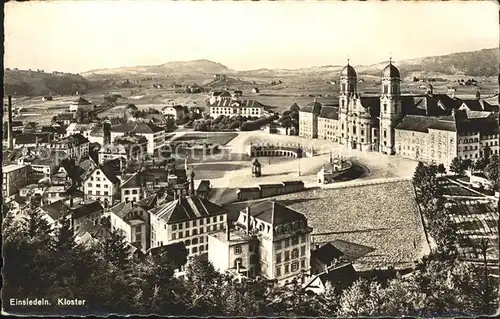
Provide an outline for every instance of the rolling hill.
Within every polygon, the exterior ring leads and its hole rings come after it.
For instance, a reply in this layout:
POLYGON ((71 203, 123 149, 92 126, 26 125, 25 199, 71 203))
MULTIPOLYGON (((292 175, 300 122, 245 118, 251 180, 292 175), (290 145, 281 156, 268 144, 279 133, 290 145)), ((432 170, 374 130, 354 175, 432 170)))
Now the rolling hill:
POLYGON ((114 75, 151 75, 164 73, 177 74, 209 73, 211 74, 218 73, 226 73, 229 69, 225 66, 219 63, 206 60, 197 60, 193 61, 172 61, 160 65, 127 67, 107 69, 103 69, 93 70, 82 73, 83 76, 88 77, 103 75, 113 76, 114 75))
POLYGON ((91 87, 91 83, 86 79, 80 75, 64 73, 46 73, 38 71, 22 70, 4 70, 4 88, 5 94, 10 94, 26 96, 55 95, 66 95, 75 94, 76 92, 85 93, 89 91, 91 87))

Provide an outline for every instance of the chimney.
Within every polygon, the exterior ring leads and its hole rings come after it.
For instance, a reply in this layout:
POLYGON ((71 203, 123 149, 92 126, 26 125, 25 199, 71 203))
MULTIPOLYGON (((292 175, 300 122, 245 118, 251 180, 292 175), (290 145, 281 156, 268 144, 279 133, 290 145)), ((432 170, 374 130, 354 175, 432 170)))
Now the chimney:
POLYGON ((190 180, 190 196, 194 197, 195 196, 194 183, 194 178, 195 174, 194 171, 191 171, 190 180))
POLYGON ((251 216, 250 211, 250 207, 246 207, 246 217, 247 215, 246 227, 247 235, 249 235, 250 231, 250 218, 251 216))
POLYGON ((12 126, 12 96, 10 95, 8 95, 8 149, 12 150, 13 149, 13 145, 12 126))

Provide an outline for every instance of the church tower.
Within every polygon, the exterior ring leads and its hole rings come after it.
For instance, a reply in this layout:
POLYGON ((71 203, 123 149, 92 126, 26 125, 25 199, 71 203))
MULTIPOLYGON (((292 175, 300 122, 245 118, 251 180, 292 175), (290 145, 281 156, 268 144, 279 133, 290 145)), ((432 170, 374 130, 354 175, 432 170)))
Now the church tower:
POLYGON ((353 67, 349 63, 349 59, 347 65, 341 70, 340 77, 339 109, 339 123, 337 136, 340 143, 343 144, 347 144, 348 142, 349 131, 348 128, 348 115, 352 110, 354 106, 352 100, 355 96, 357 92, 357 75, 353 67))
POLYGON ((389 63, 382 72, 382 83, 380 102, 380 120, 379 143, 379 150, 384 153, 391 155, 395 153, 394 144, 395 146, 395 128, 401 120, 403 116, 401 100, 400 85, 401 80, 399 71, 392 63, 392 58, 389 63))

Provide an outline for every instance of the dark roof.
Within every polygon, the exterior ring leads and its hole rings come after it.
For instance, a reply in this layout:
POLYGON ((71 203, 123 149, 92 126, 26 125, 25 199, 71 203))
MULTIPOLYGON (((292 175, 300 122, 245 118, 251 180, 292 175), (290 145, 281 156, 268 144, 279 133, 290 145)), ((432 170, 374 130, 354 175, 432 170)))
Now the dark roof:
POLYGON ((271 223, 273 226, 301 220, 306 220, 306 217, 302 214, 296 211, 278 203, 274 201, 266 201, 250 207, 250 214, 254 217, 268 223, 271 223))
POLYGON ((477 118, 465 118, 461 117, 457 122, 457 130, 460 132, 480 132, 487 135, 495 134, 499 134, 499 125, 497 119, 493 117, 477 118))
POLYGON ((262 108, 265 106, 260 103, 260 102, 253 100, 237 100, 225 99, 221 99, 211 106, 220 107, 251 107, 262 108))
POLYGON ((330 243, 327 243, 312 252, 312 256, 323 263, 328 265, 329 264, 336 259, 340 258, 344 255, 341 251, 336 248, 330 243))
POLYGON ((498 111, 498 107, 496 107, 490 104, 486 101, 479 99, 466 99, 461 101, 469 110, 474 111, 498 111))
POLYGON ((279 183, 274 183, 276 184, 263 184, 259 185, 259 187, 260 189, 265 188, 270 188, 283 187, 283 184, 279 183))
POLYGON ((325 286, 329 282, 334 288, 340 290, 345 289, 349 287, 358 279, 358 275, 355 270, 352 264, 346 264, 332 269, 330 269, 319 274, 315 277, 306 285, 305 289, 315 284, 316 280, 320 280, 325 286))
POLYGON ((97 212, 103 212, 103 208, 101 204, 97 201, 88 201, 90 202, 86 202, 77 204, 78 206, 69 208, 72 214, 73 219, 81 218, 94 213, 97 212))
POLYGON ((159 132, 164 131, 164 129, 155 125, 151 123, 143 122, 130 122, 128 123, 119 125, 111 128, 112 133, 113 132, 128 133, 134 132, 132 133, 141 134, 151 134, 159 132))
POLYGON ((74 102, 78 105, 90 105, 91 103, 87 100, 82 97, 81 97, 76 101, 74 102))
POLYGON ((99 168, 108 179, 109 180, 114 184, 118 182, 119 182, 119 180, 117 176, 117 174, 120 170, 120 158, 116 158, 118 159, 111 160, 104 163, 99 166, 99 168))
POLYGON ((300 109, 301 112, 314 113, 312 114, 318 115, 321 113, 322 105, 322 104, 316 101, 310 103, 306 106, 300 109))
POLYGON ((149 249, 149 253, 154 256, 165 256, 167 261, 172 261, 175 269, 179 269, 179 268, 187 263, 188 251, 183 241, 166 245, 153 248, 149 249))
POLYGON ((383 69, 382 73, 382 77, 389 78, 400 78, 400 73, 398 69, 391 63, 390 63, 383 69))
POLYGON ((63 215, 66 210, 70 208, 61 200, 55 202, 45 206, 41 207, 42 210, 48 214, 51 218, 55 220, 59 220, 63 215))
POLYGON ((326 106, 321 108, 321 113, 320 111, 319 117, 331 119, 338 120, 338 108, 334 107, 328 107, 326 106))
POLYGON ((51 134, 44 133, 40 134, 30 133, 24 133, 26 134, 21 134, 15 137, 15 144, 32 144, 36 143, 37 139, 39 143, 48 143, 51 139, 51 134))
POLYGON ((260 191, 260 188, 258 187, 248 187, 244 188, 238 188, 239 193, 240 192, 245 191, 260 191))
POLYGON ((199 185, 197 189, 197 191, 208 191, 210 188, 210 181, 208 180, 202 180, 199 185))
POLYGON ((456 131, 456 126, 455 122, 452 118, 448 117, 434 117, 428 116, 410 115, 406 115, 403 119, 396 127, 396 129, 414 131, 424 132, 428 132, 429 129, 433 129, 449 131, 456 131))
POLYGON ((375 117, 379 116, 380 112, 380 99, 379 97, 365 96, 361 96, 359 100, 360 100, 361 105, 365 108, 370 115, 375 117))
POLYGON ((121 188, 137 188, 141 186, 142 184, 142 180, 140 172, 138 172, 131 177, 126 180, 121 186, 121 188))
POLYGON ((357 76, 356 72, 352 66, 348 64, 341 70, 340 75, 342 77, 344 76, 348 77, 352 77, 356 78, 357 76))
POLYGON ((193 197, 180 197, 179 199, 169 202, 156 211, 156 215, 164 220, 168 223, 177 223, 181 221, 195 219, 197 218, 223 214, 228 212, 226 209, 208 200, 195 196, 193 197))

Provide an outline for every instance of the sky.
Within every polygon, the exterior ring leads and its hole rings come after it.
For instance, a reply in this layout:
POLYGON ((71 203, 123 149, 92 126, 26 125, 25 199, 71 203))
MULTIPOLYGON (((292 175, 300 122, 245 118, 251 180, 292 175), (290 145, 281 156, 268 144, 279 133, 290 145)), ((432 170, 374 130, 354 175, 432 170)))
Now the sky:
POLYGON ((298 68, 325 65, 344 65, 348 57, 353 65, 370 64, 388 60, 390 55, 395 62, 406 59, 499 47, 498 6, 492 1, 426 2, 394 2, 282 1, 278 2, 188 1, 100 1, 80 0, 74 1, 31 2, 9 2, 5 4, 5 48, 4 67, 24 69, 43 69, 47 71, 82 72, 95 69, 145 65, 156 65, 172 61, 185 61, 203 59, 219 62, 234 70, 246 70, 264 68, 298 68))

